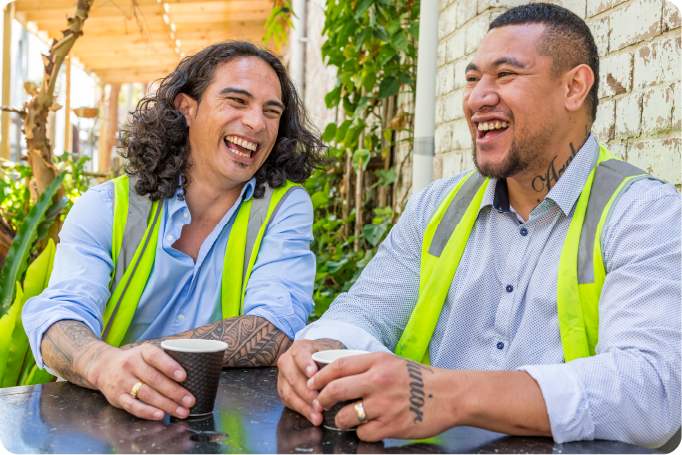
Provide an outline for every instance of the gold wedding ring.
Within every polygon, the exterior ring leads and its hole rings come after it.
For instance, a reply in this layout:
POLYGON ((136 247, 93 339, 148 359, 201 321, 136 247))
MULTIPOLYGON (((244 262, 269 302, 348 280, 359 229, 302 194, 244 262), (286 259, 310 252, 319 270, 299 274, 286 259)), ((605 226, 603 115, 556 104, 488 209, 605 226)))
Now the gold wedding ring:
POLYGON ((362 401, 359 401, 355 403, 354 408, 357 416, 361 424, 366 422, 366 415, 363 406, 362 401))
POLYGON ((134 399, 138 399, 137 396, 138 393, 140 388, 144 383, 142 381, 135 384, 130 394, 134 399))

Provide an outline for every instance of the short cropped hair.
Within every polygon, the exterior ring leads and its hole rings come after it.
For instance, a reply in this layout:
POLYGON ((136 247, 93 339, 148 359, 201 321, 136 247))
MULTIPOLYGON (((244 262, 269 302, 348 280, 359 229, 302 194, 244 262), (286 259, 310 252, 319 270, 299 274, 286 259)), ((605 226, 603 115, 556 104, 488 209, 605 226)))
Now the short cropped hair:
POLYGON ((536 24, 543 24, 545 28, 537 48, 538 55, 553 57, 552 74, 556 77, 581 64, 587 64, 593 71, 595 80, 585 101, 587 110, 593 123, 595 121, 598 103, 599 67, 599 59, 598 50, 591 32, 585 21, 569 10, 560 6, 546 3, 534 3, 513 8, 500 15, 489 25, 489 30, 511 25, 536 24))

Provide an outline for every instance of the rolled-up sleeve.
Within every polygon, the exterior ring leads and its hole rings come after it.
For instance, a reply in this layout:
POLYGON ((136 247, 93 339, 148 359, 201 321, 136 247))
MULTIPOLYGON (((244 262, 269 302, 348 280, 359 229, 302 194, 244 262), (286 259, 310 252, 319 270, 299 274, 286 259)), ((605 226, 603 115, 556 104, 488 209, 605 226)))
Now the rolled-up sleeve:
POLYGON ((404 212, 379 247, 377 253, 348 292, 340 294, 321 318, 308 326, 298 335, 297 339, 316 339, 329 338, 342 342, 347 348, 365 350, 373 352, 394 352, 418 299, 422 236, 431 215, 442 199, 464 174, 448 180, 436 182, 410 198, 404 212))
POLYGON ((599 340, 595 356, 556 365, 522 366, 538 383, 545 399, 555 442, 590 439, 621 440, 652 448, 662 446, 681 426, 681 263, 682 259, 680 198, 671 186, 647 181, 648 190, 635 196, 626 193, 614 212, 610 223, 605 228, 603 239, 604 262, 608 271, 599 304, 599 340))
POLYGON ((316 268, 314 253, 310 249, 310 245, 313 240, 312 228, 313 222, 313 207, 308 192, 298 189, 291 192, 282 204, 263 237, 257 258, 247 285, 244 301, 244 314, 263 317, 293 340, 298 331, 304 328, 314 305, 312 298, 316 268))
POLYGON ((103 184, 89 190, 77 200, 67 216, 59 235, 60 242, 57 246, 53 269, 48 286, 41 294, 28 300, 22 309, 22 320, 37 364, 40 368, 44 367, 41 349, 41 342, 44 334, 51 325, 61 320, 74 320, 82 322, 99 336, 102 330, 102 315, 110 295, 108 287, 113 269, 113 263, 111 259, 111 243, 113 224, 113 213, 111 197, 108 184, 103 184))

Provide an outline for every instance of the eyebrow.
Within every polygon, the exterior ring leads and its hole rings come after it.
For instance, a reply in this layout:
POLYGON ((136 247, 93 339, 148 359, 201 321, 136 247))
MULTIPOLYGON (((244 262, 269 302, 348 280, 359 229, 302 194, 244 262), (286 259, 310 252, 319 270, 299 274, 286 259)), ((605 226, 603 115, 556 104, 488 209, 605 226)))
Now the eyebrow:
POLYGON ((497 67, 505 64, 522 69, 527 67, 517 59, 514 57, 501 57, 494 61, 492 66, 497 67))
POLYGON ((470 71, 477 71, 480 69, 472 62, 470 62, 465 69, 465 74, 469 72, 470 71))
MULTIPOLYGON (((497 67, 505 64, 522 69, 527 67, 514 57, 501 57, 496 60, 492 63, 492 67, 497 67)), ((478 66, 472 62, 469 63, 465 69, 465 74, 471 71, 479 71, 478 66)))
MULTIPOLYGON (((245 90, 231 87, 227 87, 222 89, 219 93, 220 96, 224 96, 230 94, 236 94, 241 95, 251 100, 255 99, 253 95, 249 92, 245 90)), ((284 104, 275 100, 269 100, 264 103, 264 106, 274 106, 280 108, 283 112, 285 109, 284 104)))

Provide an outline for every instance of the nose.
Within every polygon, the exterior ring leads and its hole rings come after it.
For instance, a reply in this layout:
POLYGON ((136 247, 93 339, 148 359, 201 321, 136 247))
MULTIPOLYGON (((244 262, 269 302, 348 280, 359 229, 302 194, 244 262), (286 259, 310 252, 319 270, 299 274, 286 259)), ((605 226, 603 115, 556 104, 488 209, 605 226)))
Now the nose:
POLYGON ((253 106, 249 109, 245 110, 242 119, 243 124, 254 132, 260 132, 265 128, 265 124, 263 112, 262 108, 259 106, 253 106))
POLYGON ((473 112, 478 112, 483 110, 487 107, 495 107, 500 101, 499 95, 497 94, 493 76, 484 75, 476 84, 470 92, 467 100, 468 106, 473 112))

